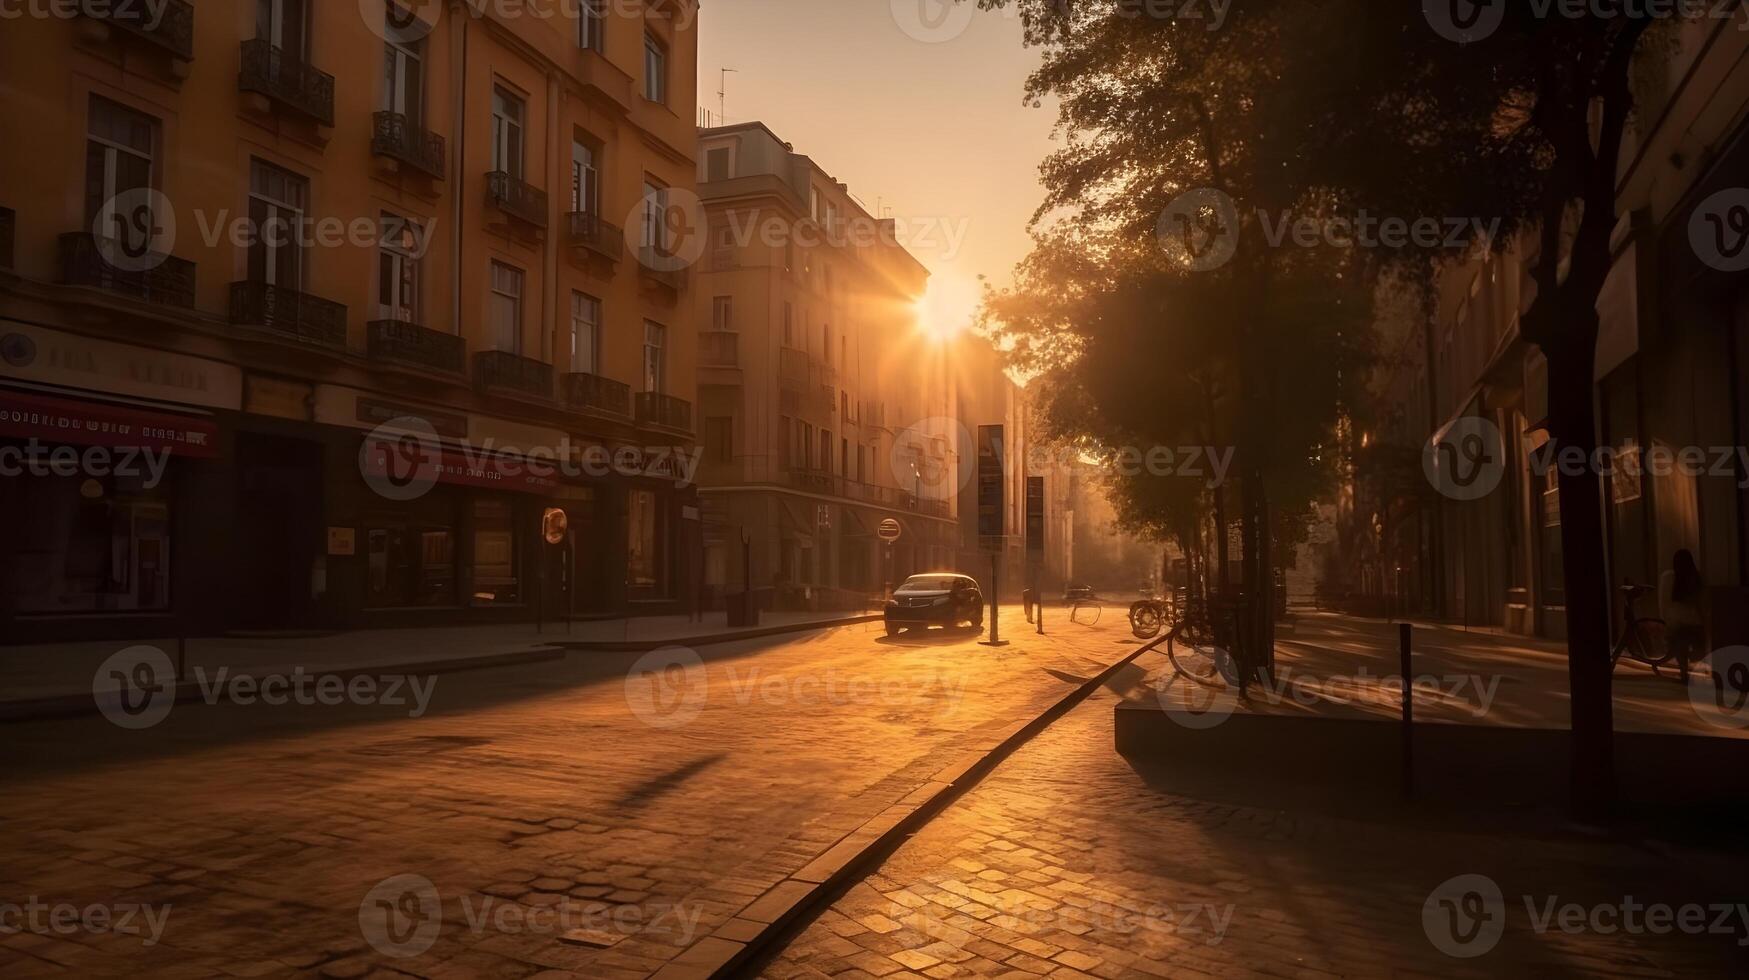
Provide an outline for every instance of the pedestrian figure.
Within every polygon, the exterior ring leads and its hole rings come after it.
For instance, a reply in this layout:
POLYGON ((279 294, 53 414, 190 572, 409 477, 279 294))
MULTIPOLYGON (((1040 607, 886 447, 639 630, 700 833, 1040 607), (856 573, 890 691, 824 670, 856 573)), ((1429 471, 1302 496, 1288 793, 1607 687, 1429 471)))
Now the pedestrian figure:
MULTIPOLYGON (((1690 660, 1696 657, 1702 643, 1702 619, 1700 606, 1703 590, 1703 583, 1694 557, 1688 549, 1679 549, 1674 553, 1671 568, 1660 573, 1658 594, 1660 613, 1666 624, 1666 641, 1677 661, 1680 674, 1685 684, 1688 678, 1690 660)), ((1715 686, 1721 685, 1720 679, 1715 675, 1715 686)))
POLYGON ((1035 589, 1031 588, 1023 589, 1022 597, 1026 620, 1029 624, 1033 623, 1034 606, 1037 601, 1037 594, 1035 589))

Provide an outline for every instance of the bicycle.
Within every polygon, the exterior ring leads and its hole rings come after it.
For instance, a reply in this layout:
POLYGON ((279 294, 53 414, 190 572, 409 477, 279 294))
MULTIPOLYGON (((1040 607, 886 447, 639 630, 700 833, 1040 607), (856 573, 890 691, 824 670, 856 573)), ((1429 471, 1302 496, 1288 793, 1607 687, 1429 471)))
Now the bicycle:
POLYGON ((1157 636, 1165 623, 1176 620, 1176 611, 1173 604, 1167 600, 1150 597, 1141 599, 1131 604, 1129 611, 1129 620, 1133 635, 1140 639, 1151 639, 1157 636))
POLYGON ((1624 600, 1625 628, 1609 653, 1612 668, 1618 664, 1624 653, 1653 668, 1654 674, 1659 674, 1659 667, 1670 660, 1673 652, 1668 642, 1666 622, 1661 618, 1640 616, 1634 607, 1637 601, 1653 591, 1649 586, 1627 583, 1620 587, 1624 600))

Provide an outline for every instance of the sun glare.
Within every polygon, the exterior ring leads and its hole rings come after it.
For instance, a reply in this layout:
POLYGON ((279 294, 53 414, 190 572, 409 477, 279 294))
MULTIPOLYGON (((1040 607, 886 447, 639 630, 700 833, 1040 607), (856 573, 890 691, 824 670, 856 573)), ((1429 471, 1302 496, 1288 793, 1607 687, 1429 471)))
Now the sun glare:
POLYGON ((924 297, 917 302, 916 311, 918 329, 925 337, 940 342, 950 341, 971 327, 976 314, 978 299, 977 291, 962 281, 944 277, 932 279, 924 297))

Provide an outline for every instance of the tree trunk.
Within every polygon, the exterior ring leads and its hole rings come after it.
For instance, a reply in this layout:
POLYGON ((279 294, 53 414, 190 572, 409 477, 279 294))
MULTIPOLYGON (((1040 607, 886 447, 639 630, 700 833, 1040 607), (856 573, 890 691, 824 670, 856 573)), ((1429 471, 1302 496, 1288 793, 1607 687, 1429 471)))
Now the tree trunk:
POLYGON ((1562 326, 1565 340, 1548 353, 1549 391, 1549 427, 1558 481, 1571 705, 1570 799, 1575 812, 1584 816, 1601 815, 1614 801, 1612 667, 1609 657, 1609 592, 1601 477, 1591 466, 1596 446, 1594 391, 1595 342, 1599 322, 1594 307, 1569 314, 1562 326))
POLYGON ((1214 536, 1216 570, 1212 577, 1215 595, 1224 595, 1228 590, 1229 549, 1225 509, 1226 491, 1224 486, 1214 488, 1213 495, 1214 536))

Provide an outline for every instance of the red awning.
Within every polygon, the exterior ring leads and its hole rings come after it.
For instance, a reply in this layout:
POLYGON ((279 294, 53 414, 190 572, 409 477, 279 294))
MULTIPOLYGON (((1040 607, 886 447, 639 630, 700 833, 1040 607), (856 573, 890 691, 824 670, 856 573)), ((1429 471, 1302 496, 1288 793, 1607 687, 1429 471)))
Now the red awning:
POLYGON ((212 419, 170 414, 124 404, 77 400, 0 388, 0 436, 43 439, 54 442, 172 452, 174 456, 211 457, 217 455, 217 426, 212 419))
MULTIPOLYGON (((428 445, 414 445, 419 457, 414 475, 426 477, 440 483, 548 495, 556 493, 562 485, 556 474, 556 463, 552 461, 532 461, 516 456, 476 451, 469 453, 428 445)), ((403 444, 394 438, 366 438, 365 475, 375 477, 389 475, 391 459, 395 461, 395 471, 407 471, 403 444)))

